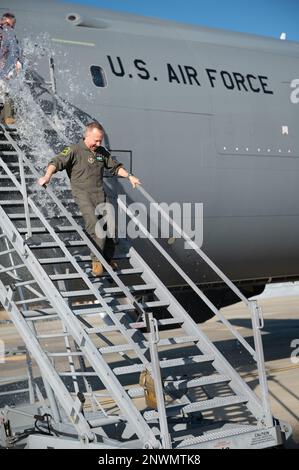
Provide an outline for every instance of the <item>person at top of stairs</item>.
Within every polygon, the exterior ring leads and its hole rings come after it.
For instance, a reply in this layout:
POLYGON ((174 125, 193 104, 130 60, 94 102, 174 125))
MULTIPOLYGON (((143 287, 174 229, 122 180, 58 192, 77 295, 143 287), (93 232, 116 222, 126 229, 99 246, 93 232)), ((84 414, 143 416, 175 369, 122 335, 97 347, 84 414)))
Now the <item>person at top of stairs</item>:
MULTIPOLYGON (((111 157, 110 153, 106 148, 101 145, 104 138, 104 128, 99 122, 92 122, 86 126, 83 139, 78 143, 65 148, 49 162, 45 175, 37 181, 42 186, 46 185, 50 182, 52 175, 58 171, 66 170, 70 180, 72 192, 76 203, 77 203, 84 219, 86 231, 103 254, 108 263, 113 266, 114 243, 113 238, 115 231, 115 223, 113 214, 105 193, 103 183, 103 178, 104 168, 108 169, 112 175, 128 178, 134 188, 141 184, 139 179, 127 171, 121 163, 111 157)), ((93 253, 91 253, 92 263, 92 272, 95 277, 100 277, 103 273, 103 266, 93 253)))
POLYGON ((5 13, 2 17, 0 24, 0 95, 4 104, 1 116, 6 125, 11 125, 15 123, 14 115, 13 102, 11 96, 9 96, 9 82, 21 69, 20 56, 20 52, 17 40, 13 30, 16 23, 16 17, 11 13, 5 13))

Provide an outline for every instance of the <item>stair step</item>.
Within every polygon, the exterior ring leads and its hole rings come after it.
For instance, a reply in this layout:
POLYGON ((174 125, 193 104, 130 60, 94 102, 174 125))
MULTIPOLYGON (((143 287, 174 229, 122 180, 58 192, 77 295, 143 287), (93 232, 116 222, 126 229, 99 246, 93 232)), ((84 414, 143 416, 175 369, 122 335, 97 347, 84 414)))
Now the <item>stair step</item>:
MULTIPOLYGON (((183 358, 170 359, 160 361, 160 368, 166 368, 182 366, 186 366, 199 363, 208 362, 213 362, 215 358, 211 355, 200 355, 196 356, 192 356, 183 358)), ((131 366, 118 367, 113 370, 116 375, 121 375, 141 372, 144 368, 144 364, 135 364, 131 366)), ((150 370, 150 365, 149 368, 150 370)))
POLYGON ((82 352, 77 352, 66 351, 62 352, 58 352, 52 353, 46 352, 46 353, 48 357, 69 357, 67 356, 74 357, 79 357, 84 356, 84 353, 82 352))
MULTIPOLYGON (((158 320, 158 326, 167 326, 181 324, 183 323, 183 320, 176 319, 170 318, 172 319, 164 319, 158 320)), ((141 321, 142 322, 134 322, 130 324, 130 327, 134 329, 142 329, 146 328, 146 323, 141 321)))
MULTIPOLYGON (((213 430, 206 433, 202 435, 196 437, 180 438, 180 442, 174 448, 185 448, 193 446, 213 440, 229 438, 232 437, 251 432, 256 432, 263 431, 263 429, 253 425, 235 425, 223 430, 217 431, 213 430)), ((178 440, 174 439, 174 443, 178 440)))
MULTIPOLYGON (((38 259, 38 260, 41 265, 58 264, 71 263, 71 260, 65 257, 61 257, 53 258, 55 257, 51 258, 42 258, 38 259)), ((86 262, 91 260, 90 256, 87 256, 75 255, 71 257, 77 262, 86 262)))
MULTIPOLYGON (((12 181, 11 177, 8 175, 4 175, 0 174, 0 179, 3 180, 7 180, 12 181)), ((36 179, 36 177, 34 176, 25 175, 25 179, 36 179)), ((20 176, 15 174, 13 175, 18 179, 20 179, 20 176)))
MULTIPOLYGON (((72 308, 74 315, 79 316, 98 315, 105 314, 105 309, 101 308, 100 304, 92 304, 92 306, 88 308, 84 308, 80 309, 72 308)), ((28 315, 28 311, 22 312, 28 321, 40 321, 52 319, 59 318, 59 314, 55 313, 54 309, 42 309, 45 315, 37 315, 29 317, 28 315)), ((155 301, 140 304, 143 309, 151 309, 163 306, 168 306, 169 304, 165 302, 159 301, 155 301)), ((113 312, 121 312, 129 310, 134 310, 134 306, 131 304, 127 305, 117 305, 112 307, 113 312), (127 307, 130 306, 130 308, 127 307), (126 307, 126 309, 123 308, 126 307)), ((132 325, 138 325, 139 328, 141 328, 140 323, 131 323, 129 328, 137 329, 132 325)), ((102 327, 94 329, 93 333, 102 333, 102 327)), ((157 325, 165 324, 166 320, 159 320, 157 325)), ((39 313, 32 310, 32 314, 39 313)), ((142 323, 143 327, 145 327, 145 323, 142 323)), ((177 319, 175 323, 178 323, 177 319)))
MULTIPOLYGON (((13 156, 18 156, 18 153, 15 151, 1 151, 1 156, 10 156, 15 155, 13 156)), ((4 142, 7 143, 9 145, 11 145, 8 141, 4 142)), ((4 141, 0 141, 1 145, 3 142, 4 141)))
MULTIPOLYGON (((7 164, 8 168, 19 168, 19 163, 15 162, 6 162, 8 161, 4 162, 7 164)), ((23 166, 26 167, 26 165, 23 166)))
MULTIPOLYGON (((49 276, 51 280, 55 281, 64 280, 77 279, 81 279, 81 275, 78 273, 72 273, 70 274, 59 274, 51 275, 49 276)), ((133 275, 142 274, 144 270, 140 269, 137 269, 130 268, 126 269, 121 269, 117 271, 114 271, 115 274, 119 276, 122 275, 133 275)), ((105 273, 101 276, 101 280, 105 278, 110 277, 110 274, 105 274, 105 273)), ((91 276, 89 276, 93 279, 95 278, 91 276)))
POLYGON ((47 334, 39 334, 35 337, 38 339, 46 339, 61 338, 65 337, 70 336, 70 333, 49 333, 47 334))
POLYGON ((10 249, 0 252, 0 256, 4 256, 11 253, 16 253, 16 251, 13 247, 12 249, 10 249))
POLYGON ((14 187, 1 187, 0 185, 0 192, 20 192, 20 190, 18 188, 14 187))
MULTIPOLYGON (((159 347, 170 345, 179 344, 186 344, 192 342, 198 341, 198 338, 189 336, 190 337, 185 337, 177 337, 169 339, 164 339, 159 341, 157 345, 159 347)), ((121 344, 119 345, 109 346, 101 348, 100 349, 101 354, 108 354, 122 352, 130 350, 134 350, 134 345, 128 344, 121 344)), ((148 349, 149 345, 148 341, 144 341, 136 343, 141 349, 148 349)), ((88 329, 85 331, 90 332, 90 330, 88 329)))
MULTIPOLYGON (((127 351, 134 350, 135 346, 134 344, 126 343, 128 344, 124 344, 109 346, 102 347, 97 350, 99 350, 101 354, 108 354, 121 353, 127 351)), ((54 353, 49 354, 51 357, 73 355, 82 355, 82 353, 73 353, 69 354, 68 352, 63 352, 59 353, 54 353)), ((140 347, 145 349, 149 347, 148 341, 147 343, 146 341, 141 343, 136 343, 136 345, 140 347)), ((85 332, 86 331, 90 334, 91 329, 92 330, 100 330, 100 328, 85 328, 85 332)), ((216 383, 225 381, 223 380, 218 380, 220 379, 208 382, 209 383, 216 383)), ((165 340, 161 340, 158 345, 160 346, 164 345, 165 340)), ((186 339, 185 343, 191 342, 190 341, 186 336, 185 340, 186 339)), ((218 378, 220 377, 218 376, 216 377, 218 378)), ((179 382, 183 382, 185 381, 181 381, 179 382)), ((178 388, 175 389, 178 390, 178 388)))
POLYGON ((8 272, 15 270, 20 269, 25 267, 25 264, 20 264, 12 266, 11 266, 7 268, 0 269, 0 274, 8 272))
MULTIPOLYGON (((51 227, 53 228, 55 232, 75 232, 78 230, 72 226, 57 226, 55 227, 51 227)), ((47 229, 43 227, 34 227, 31 229, 32 233, 39 234, 49 233, 48 229, 47 229)), ((27 233, 27 229, 25 228, 18 228, 18 230, 20 234, 27 233)), ((1 202, 0 200, 0 204, 1 206, 1 202)))
MULTIPOLYGON (((31 242, 27 240, 28 241, 26 241, 31 250, 40 249, 52 249, 61 247, 56 243, 58 242, 48 242, 34 243, 34 239, 32 243, 31 242)), ((64 246, 69 247, 76 247, 87 246, 85 241, 81 241, 77 240, 79 241, 66 241, 62 242, 64 246)))
MULTIPOLYGON (((154 284, 141 284, 143 285, 127 286, 131 293, 132 292, 137 292, 152 291, 156 289, 158 287, 154 284)), ((122 293, 123 291, 121 288, 117 287, 110 287, 112 288, 107 288, 101 289, 101 293, 103 291, 106 295, 117 294, 122 293)))
MULTIPOLYGON (((26 218, 25 214, 21 214, 22 213, 18 214, 7 214, 10 219, 13 220, 26 220, 26 218)), ((30 219, 38 219, 39 217, 33 213, 29 213, 30 219)))
MULTIPOLYGON (((96 295, 89 289, 87 290, 82 290, 65 292, 61 292, 61 295, 65 298, 78 297, 78 298, 83 296, 96 295)), ((148 284, 150 285, 145 285, 127 286, 130 292, 134 293, 137 292, 151 291, 156 289, 156 285, 152 284, 154 285, 148 284)), ((102 293, 107 295, 123 293, 122 289, 118 287, 114 287, 116 288, 104 288, 100 290, 101 295, 102 293)))
POLYGON ((70 372, 60 372, 59 375, 63 377, 98 377, 98 374, 95 372, 74 372, 76 373, 70 372))
POLYGON ((24 203, 24 200, 22 199, 18 199, 16 200, 0 200, 0 206, 4 206, 7 205, 11 206, 22 205, 23 207, 24 203))
POLYGON ((15 287, 27 286, 30 285, 37 284, 37 281, 33 279, 33 280, 19 282, 15 284, 15 287))
MULTIPOLYGON (((201 412, 214 409, 219 408, 235 405, 243 404, 248 402, 248 398, 241 396, 237 396, 233 396, 223 397, 218 397, 211 399, 185 405, 173 405, 166 407, 167 416, 178 416, 182 414, 188 414, 196 412, 201 412)), ((154 411, 146 411, 144 414, 144 419, 147 421, 158 419, 159 415, 158 412, 153 410, 154 411)))
POLYGON ((37 297, 35 298, 22 300, 20 301, 16 301, 15 304, 18 305, 28 304, 40 302, 49 301, 47 297, 37 297))
MULTIPOLYGON (((189 379, 173 381, 168 383, 164 382, 164 390, 167 394, 167 392, 173 392, 183 390, 188 390, 192 388, 205 386, 220 383, 230 382, 231 379, 227 376, 219 374, 214 374, 208 376, 187 380, 189 379)), ((131 398, 143 397, 144 393, 144 389, 141 387, 135 387, 128 390, 128 392, 131 398)))

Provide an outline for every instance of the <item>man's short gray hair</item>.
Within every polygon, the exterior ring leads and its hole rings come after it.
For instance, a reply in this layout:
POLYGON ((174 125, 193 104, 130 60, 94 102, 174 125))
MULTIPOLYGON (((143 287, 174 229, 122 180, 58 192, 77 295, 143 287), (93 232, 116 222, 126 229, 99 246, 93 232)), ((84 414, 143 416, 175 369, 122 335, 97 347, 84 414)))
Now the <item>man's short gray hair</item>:
POLYGON ((99 122, 95 121, 88 124, 85 129, 85 135, 89 132, 93 130, 93 129, 97 129, 102 132, 104 133, 104 129, 102 125, 99 122))

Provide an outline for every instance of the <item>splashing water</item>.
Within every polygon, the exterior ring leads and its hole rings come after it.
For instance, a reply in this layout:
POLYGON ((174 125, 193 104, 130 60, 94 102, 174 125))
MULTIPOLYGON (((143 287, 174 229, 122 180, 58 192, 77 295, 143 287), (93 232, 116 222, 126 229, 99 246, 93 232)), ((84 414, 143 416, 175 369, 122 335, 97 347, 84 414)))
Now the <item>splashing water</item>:
MULTIPOLYGON (((70 73, 67 64, 67 53, 59 50, 55 51, 50 37, 46 32, 34 38, 30 37, 23 40, 22 46, 23 54, 23 68, 21 73, 9 82, 9 92, 14 100, 17 120, 17 127, 22 143, 22 147, 39 173, 43 175, 50 159, 67 145, 81 138, 82 128, 79 124, 71 105, 68 105, 68 113, 53 97, 41 74, 41 70, 49 73, 48 60, 50 56, 54 58, 58 56, 63 59, 65 67, 57 72, 60 79, 67 83, 68 94, 63 98, 72 103, 78 94, 83 95, 87 101, 91 101, 93 96, 80 89, 79 80, 74 72, 70 73)), ((49 217, 57 216, 56 206, 50 203, 45 191, 36 184, 30 188, 30 195, 35 195, 39 205, 49 217)), ((70 186, 65 172, 58 172, 55 176, 55 193, 62 202, 65 198, 65 189, 70 186)))

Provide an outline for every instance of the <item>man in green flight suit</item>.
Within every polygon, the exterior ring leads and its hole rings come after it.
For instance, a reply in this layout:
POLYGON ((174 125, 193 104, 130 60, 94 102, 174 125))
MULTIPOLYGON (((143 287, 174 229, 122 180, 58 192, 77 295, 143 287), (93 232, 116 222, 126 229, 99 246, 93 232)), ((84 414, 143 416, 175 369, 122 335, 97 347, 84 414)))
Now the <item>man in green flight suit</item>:
MULTIPOLYGON (((114 251, 114 244, 112 239, 108 235, 114 232, 114 221, 107 210, 106 220, 108 228, 106 237, 104 233, 100 238, 96 232, 96 226, 99 219, 97 215, 98 207, 104 207, 106 200, 103 184, 103 178, 104 168, 109 169, 112 175, 128 178, 134 188, 141 184, 138 178, 128 172, 121 163, 112 158, 107 149, 101 145, 104 138, 104 130, 101 124, 97 122, 92 122, 86 126, 84 137, 78 144, 74 144, 66 148, 49 162, 45 175, 37 181, 42 186, 49 183, 54 172, 66 170, 70 180, 72 192, 75 200, 81 212, 85 222, 85 229, 100 250, 107 261, 111 263, 114 251)), ((100 277, 103 273, 103 265, 91 253, 92 261, 92 272, 95 277, 100 277)))

